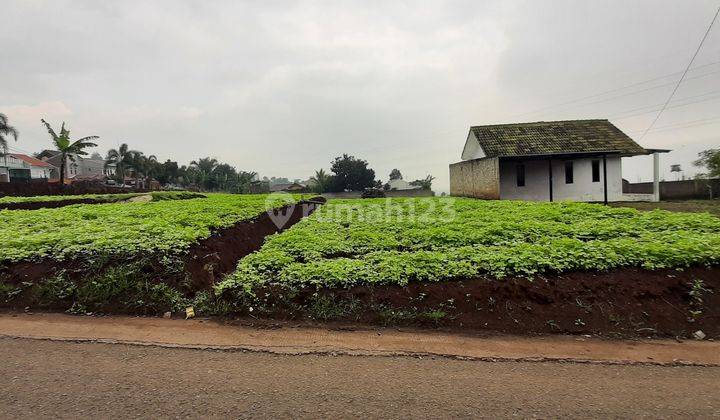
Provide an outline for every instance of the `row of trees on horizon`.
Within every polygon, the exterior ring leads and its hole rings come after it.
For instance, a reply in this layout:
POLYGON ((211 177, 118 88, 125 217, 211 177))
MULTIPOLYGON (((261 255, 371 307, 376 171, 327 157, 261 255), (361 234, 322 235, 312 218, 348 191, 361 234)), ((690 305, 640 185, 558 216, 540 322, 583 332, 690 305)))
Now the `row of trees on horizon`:
MULTIPOLYGON (((255 172, 238 170, 231 165, 210 157, 204 157, 181 166, 176 162, 169 159, 162 163, 153 155, 146 155, 141 151, 133 150, 125 143, 118 148, 109 150, 105 158, 107 164, 116 164, 116 179, 122 183, 129 172, 136 179, 155 179, 163 185, 175 185, 183 187, 196 187, 205 191, 220 191, 242 193, 250 192, 250 187, 256 176, 255 172)), ((367 188, 388 189, 389 185, 383 183, 375 177, 375 171, 369 168, 369 162, 344 153, 331 162, 330 173, 320 168, 310 179, 313 184, 312 189, 316 192, 362 191, 367 188)), ((72 159, 72 155, 87 156, 88 149, 98 146, 94 142, 99 136, 89 136, 74 140, 70 139, 70 132, 63 121, 59 131, 55 131, 49 123, 42 119, 41 121, 50 135, 53 148, 62 154, 60 173, 61 186, 64 182, 66 157, 72 159)), ((698 174, 696 178, 711 177, 720 177, 720 149, 709 149, 699 153, 699 158, 693 164, 705 168, 709 172, 698 174)), ((11 137, 17 142, 19 131, 10 124, 6 115, 0 113, 0 156, 6 154, 9 146, 8 141, 11 137)), ((429 175, 425 178, 408 182, 424 189, 431 189, 433 177, 429 175)), ((388 180, 403 179, 399 169, 393 169, 388 180)))
MULTIPOLYGON (((110 149, 104 159, 106 164, 114 164, 116 169, 114 179, 123 184, 128 176, 137 180, 155 179, 162 185, 174 185, 186 188, 193 187, 206 191, 219 191, 241 193, 251 192, 251 185, 256 176, 255 172, 238 170, 231 165, 210 157, 205 157, 193 161, 188 165, 181 165, 169 159, 163 162, 159 161, 155 155, 147 155, 141 151, 132 149, 127 143, 123 143, 116 149, 110 149)), ((323 169, 317 170, 311 179, 313 185, 309 188, 318 193, 348 191, 361 191, 367 188, 387 189, 388 185, 375 178, 375 171, 370 169, 367 161, 346 154, 333 160, 329 173, 323 169)), ((67 160, 74 160, 73 156, 87 156, 91 148, 97 147, 98 136, 89 136, 74 140, 70 138, 70 131, 63 121, 58 132, 43 118, 41 121, 51 138, 53 148, 61 154, 60 183, 64 185, 67 160)), ((11 136, 17 141, 19 134, 17 130, 9 124, 6 116, 0 113, 0 153, 6 153, 8 146, 7 139, 11 136)), ((434 177, 428 175, 425 179, 409 182, 425 189, 430 189, 434 177)), ((390 175, 390 180, 403 178, 398 169, 394 169, 390 175)))
MULTIPOLYGON (((314 176, 309 179, 314 183, 313 188, 316 193, 351 191, 361 191, 367 188, 387 189, 391 188, 388 183, 383 184, 381 180, 375 178, 375 171, 369 168, 368 162, 350 155, 344 154, 343 156, 335 158, 331 165, 329 173, 322 169, 316 170, 314 176)), ((430 190, 434 179, 430 174, 426 178, 408 182, 411 185, 417 186, 423 189, 430 190)), ((389 176, 389 181, 398 179, 402 179, 402 173, 397 169, 393 169, 389 176)))
MULTIPOLYGON (((124 184, 127 174, 136 180, 147 179, 157 180, 161 185, 175 185, 183 187, 196 187, 206 191, 249 192, 249 186, 256 174, 255 172, 239 171, 229 164, 220 162, 216 158, 205 157, 193 161, 188 165, 179 166, 178 163, 169 159, 162 163, 153 155, 147 155, 140 151, 132 149, 125 143, 116 149, 110 149, 104 159, 106 164, 114 164, 116 168, 114 179, 124 184)), ((63 122, 58 132, 45 119, 40 120, 50 135, 53 149, 61 154, 59 173, 60 185, 64 185, 67 161, 73 161, 75 156, 87 156, 91 148, 97 147, 96 141, 99 136, 89 136, 74 140, 70 138, 70 131, 63 122)), ((11 136, 17 142, 19 131, 8 123, 8 119, 4 114, 0 114, 0 155, 6 154, 9 147, 8 141, 11 136)))

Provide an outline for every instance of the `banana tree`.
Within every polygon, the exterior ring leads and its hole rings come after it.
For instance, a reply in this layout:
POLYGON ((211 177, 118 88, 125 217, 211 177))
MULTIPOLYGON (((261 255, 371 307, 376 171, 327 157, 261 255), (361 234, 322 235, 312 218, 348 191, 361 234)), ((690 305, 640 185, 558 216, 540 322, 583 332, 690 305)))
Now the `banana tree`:
POLYGON ((44 119, 41 119, 52 139, 55 148, 59 151, 61 156, 60 173, 60 186, 64 187, 66 165, 68 159, 73 162, 75 161, 75 156, 84 156, 89 154, 84 150, 91 147, 95 147, 98 145, 90 141, 100 138, 97 136, 89 136, 73 141, 70 140, 70 131, 65 128, 65 122, 62 123, 59 136, 44 119))

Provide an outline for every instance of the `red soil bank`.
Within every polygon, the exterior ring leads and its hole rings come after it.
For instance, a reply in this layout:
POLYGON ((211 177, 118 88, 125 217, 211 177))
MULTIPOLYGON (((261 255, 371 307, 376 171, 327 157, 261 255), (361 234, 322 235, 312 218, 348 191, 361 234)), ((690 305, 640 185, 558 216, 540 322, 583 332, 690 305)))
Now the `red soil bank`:
MULTIPOLYGON (((336 303, 354 300, 369 308, 393 308, 397 311, 408 310, 416 314, 441 311, 447 314, 439 319, 421 316, 406 320, 407 324, 426 324, 477 330, 488 330, 515 333, 587 333, 614 334, 626 336, 688 336, 699 329, 710 337, 720 337, 720 267, 695 267, 682 270, 647 270, 630 268, 613 270, 608 272, 576 272, 535 278, 479 279, 433 283, 411 283, 406 286, 355 287, 348 290, 325 291, 336 303), (706 290, 701 295, 701 305, 690 297, 692 283, 701 279, 706 290), (702 313, 691 314, 692 310, 702 313)), ((386 320, 388 316, 376 309, 348 315, 347 319, 374 322, 386 320)), ((301 293, 300 300, 308 299, 312 292, 301 293)))

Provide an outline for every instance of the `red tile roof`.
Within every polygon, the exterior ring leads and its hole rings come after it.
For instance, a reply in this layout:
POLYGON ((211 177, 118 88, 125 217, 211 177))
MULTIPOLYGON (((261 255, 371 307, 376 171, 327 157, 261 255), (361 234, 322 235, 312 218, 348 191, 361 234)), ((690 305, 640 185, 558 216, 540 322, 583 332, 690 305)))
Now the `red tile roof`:
POLYGON ((29 164, 33 166, 40 167, 51 167, 53 166, 46 162, 30 156, 22 154, 11 153, 7 156, 12 156, 16 158, 24 161, 29 164))

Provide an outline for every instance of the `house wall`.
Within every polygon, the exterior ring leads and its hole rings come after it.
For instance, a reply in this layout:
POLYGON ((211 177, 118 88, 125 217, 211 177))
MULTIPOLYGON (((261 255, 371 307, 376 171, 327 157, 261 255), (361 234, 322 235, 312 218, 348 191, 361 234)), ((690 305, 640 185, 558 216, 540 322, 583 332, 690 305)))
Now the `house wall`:
POLYGON ((472 130, 469 133, 461 155, 461 160, 469 160, 478 159, 486 157, 475 134, 474 134, 472 130))
POLYGON ((31 177, 34 179, 45 178, 50 178, 50 174, 51 172, 50 168, 34 166, 30 166, 31 173, 31 177))
MULTIPOLYGON (((81 156, 73 155, 74 161, 68 156, 66 157, 65 176, 66 179, 71 179, 78 176, 86 178, 90 177, 101 178, 104 176, 113 176, 115 173, 115 168, 111 166, 112 167, 105 168, 105 160, 101 159, 85 158, 81 156)), ((47 162, 59 168, 62 160, 59 156, 55 156, 46 160, 47 162)), ((59 177, 59 169, 53 172, 51 177, 55 178, 59 177)))
POLYGON ((7 168, 3 173, 7 174, 9 169, 29 169, 31 178, 35 179, 44 178, 49 178, 51 168, 47 167, 34 166, 23 160, 15 157, 7 155, 7 156, 0 157, 0 166, 7 168))
POLYGON ((455 163, 450 165, 450 196, 461 196, 488 199, 500 199, 499 162, 499 158, 484 158, 482 159, 471 160, 455 163))
POLYGON ((104 175, 105 163, 104 159, 82 158, 82 160, 79 160, 80 165, 80 170, 79 174, 85 176, 100 176, 104 175))
MULTIPOLYGON (((582 159, 573 159, 573 184, 565 184, 565 162, 570 160, 552 160, 553 186, 553 201, 567 200, 580 201, 604 201, 602 160, 600 158, 600 182, 592 182, 592 161, 597 159, 584 158, 582 159)), ((519 161, 500 161, 500 198, 536 201, 549 201, 549 187, 548 160, 530 160, 522 162, 525 166, 525 187, 517 187, 516 167, 519 161)), ((619 201, 622 197, 622 186, 621 157, 607 157, 607 172, 608 180, 607 184, 609 201, 619 201)))

